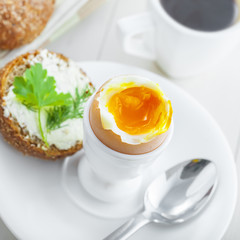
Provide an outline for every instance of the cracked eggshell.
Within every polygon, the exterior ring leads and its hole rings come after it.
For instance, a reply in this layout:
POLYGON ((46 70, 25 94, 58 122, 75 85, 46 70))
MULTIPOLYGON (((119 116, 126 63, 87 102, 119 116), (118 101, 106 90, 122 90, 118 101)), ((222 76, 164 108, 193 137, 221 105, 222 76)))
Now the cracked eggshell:
POLYGON ((136 155, 140 154, 144 154, 152 151, 159 147, 164 141, 168 135, 169 131, 169 130, 162 134, 158 135, 148 142, 137 144, 130 144, 123 142, 122 143, 121 137, 113 132, 114 131, 104 129, 102 125, 101 119, 98 99, 100 95, 100 93, 101 87, 100 89, 95 95, 91 104, 89 111, 89 119, 91 127, 94 133, 99 140, 105 145, 115 151, 125 154, 136 155))

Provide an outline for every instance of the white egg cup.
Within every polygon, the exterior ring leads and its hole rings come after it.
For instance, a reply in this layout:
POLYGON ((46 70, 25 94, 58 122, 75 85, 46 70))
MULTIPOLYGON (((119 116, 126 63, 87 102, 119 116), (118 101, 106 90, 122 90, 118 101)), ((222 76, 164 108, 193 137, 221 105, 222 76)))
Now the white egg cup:
POLYGON ((170 141, 173 133, 173 121, 170 125, 169 133, 164 141, 157 149, 145 154, 131 155, 120 153, 111 149, 102 143, 95 135, 91 127, 89 120, 89 110, 94 97, 93 95, 86 105, 83 122, 84 128, 84 135, 83 146, 86 158, 79 162, 78 169, 78 176, 83 187, 90 195, 99 200, 108 203, 118 203, 134 197, 141 187, 143 173, 151 166, 156 159, 158 159, 162 151, 166 148, 170 141))

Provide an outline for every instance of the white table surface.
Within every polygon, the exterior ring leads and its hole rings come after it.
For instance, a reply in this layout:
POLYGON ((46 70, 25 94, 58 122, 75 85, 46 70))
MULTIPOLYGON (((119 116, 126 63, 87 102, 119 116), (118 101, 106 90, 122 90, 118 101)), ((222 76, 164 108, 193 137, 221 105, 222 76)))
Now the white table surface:
MULTIPOLYGON (((108 0, 90 16, 85 19, 59 39, 47 47, 51 50, 62 53, 76 61, 87 61, 91 60, 108 61, 112 61, 140 67, 154 72, 161 75, 162 74, 154 62, 127 55, 122 50, 116 27, 116 23, 120 18, 145 11, 147 0, 108 0)), ((209 71, 199 76, 190 79, 178 80, 168 79, 182 88, 200 102, 212 115, 218 123, 226 137, 233 152, 236 160, 237 170, 240 175, 240 66, 239 62, 240 56, 240 45, 219 65, 213 68, 209 71)), ((238 222, 240 218, 240 199, 239 199, 232 222, 223 240, 236 240, 240 239, 240 230, 238 222)), ((0 240, 11 240, 16 239, 9 231, 0 219, 0 240)))

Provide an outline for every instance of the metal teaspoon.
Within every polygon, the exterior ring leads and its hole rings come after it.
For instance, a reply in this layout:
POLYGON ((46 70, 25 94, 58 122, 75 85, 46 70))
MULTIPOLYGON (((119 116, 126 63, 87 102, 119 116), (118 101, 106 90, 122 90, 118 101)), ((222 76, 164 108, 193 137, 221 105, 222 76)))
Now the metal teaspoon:
POLYGON ((175 166, 166 171, 166 181, 163 183, 161 175, 158 177, 150 184, 145 193, 144 200, 144 210, 121 226, 103 240, 123 240, 127 239, 140 228, 149 223, 153 222, 157 223, 172 224, 181 223, 193 217, 203 209, 212 197, 217 185, 217 170, 214 163, 205 159, 193 159, 195 160, 186 161, 175 166))

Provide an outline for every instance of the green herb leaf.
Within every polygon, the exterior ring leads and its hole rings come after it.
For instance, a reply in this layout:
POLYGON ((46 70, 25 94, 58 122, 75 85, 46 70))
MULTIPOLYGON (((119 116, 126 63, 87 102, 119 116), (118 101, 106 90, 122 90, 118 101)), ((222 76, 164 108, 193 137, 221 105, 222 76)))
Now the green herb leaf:
POLYGON ((76 87, 75 94, 75 99, 72 99, 72 103, 71 105, 63 106, 56 106, 48 110, 47 123, 47 130, 50 131, 63 127, 63 123, 68 119, 81 118, 83 117, 84 109, 84 104, 93 93, 94 92, 94 88, 90 85, 86 85, 86 87, 79 93, 78 89, 76 87))
POLYGON ((24 76, 16 77, 15 76, 13 85, 14 87, 13 91, 20 102, 25 105, 32 110, 37 111, 38 117, 39 129, 43 140, 48 147, 47 139, 43 131, 41 120, 41 110, 46 107, 57 106, 61 105, 63 106, 72 105, 72 101, 73 101, 72 97, 69 93, 65 94, 56 92, 56 82, 54 78, 55 77, 47 76, 47 70, 43 69, 41 63, 37 63, 25 71, 24 76))
POLYGON ((56 91, 56 82, 54 78, 47 75, 47 70, 43 69, 41 63, 37 63, 25 71, 24 76, 20 77, 15 77, 13 85, 14 85, 13 91, 18 99, 25 105, 37 110, 40 108, 49 106, 66 105, 71 104, 72 98, 70 94, 58 93, 56 91))

